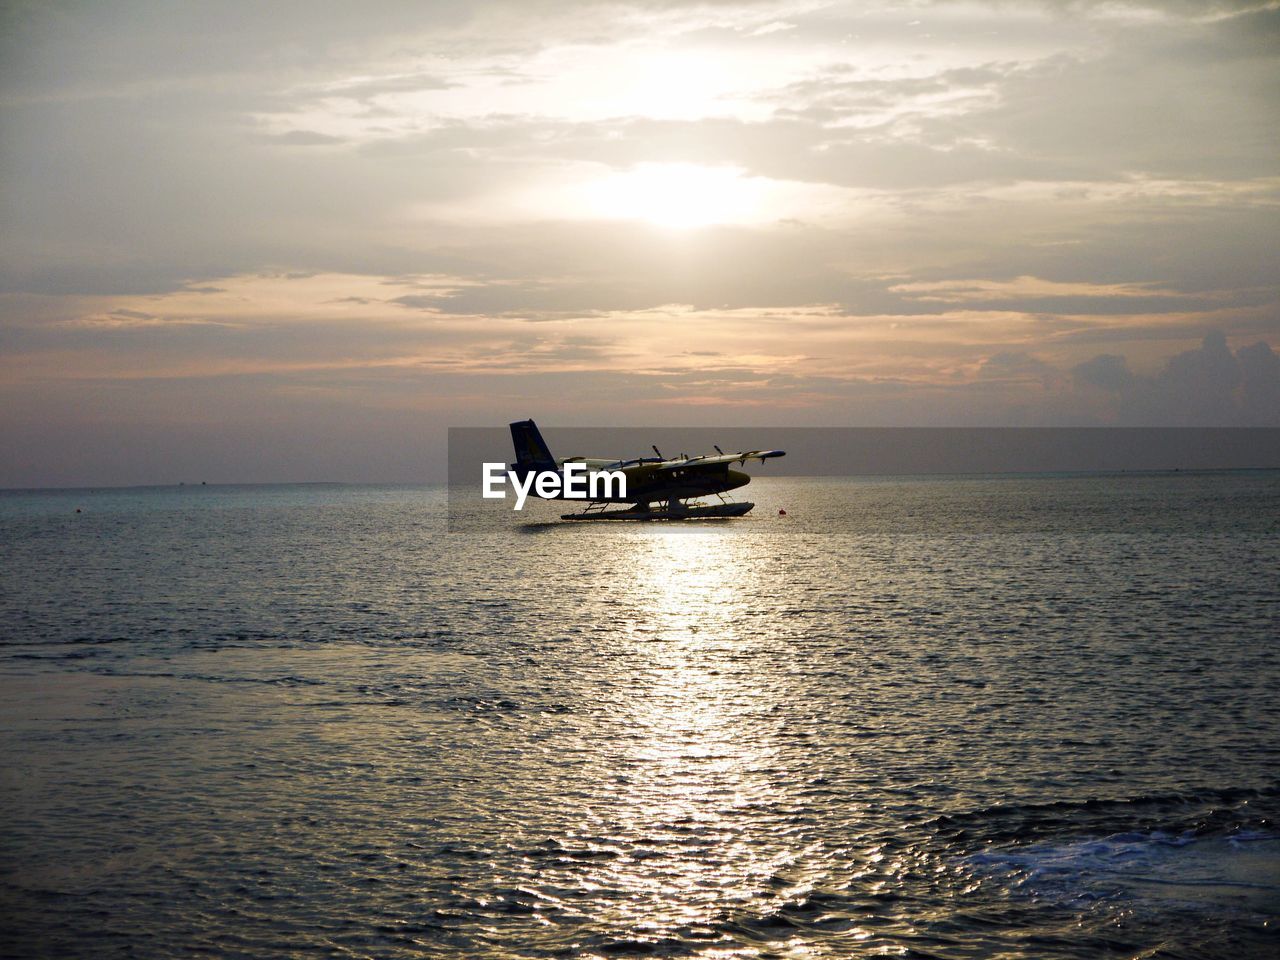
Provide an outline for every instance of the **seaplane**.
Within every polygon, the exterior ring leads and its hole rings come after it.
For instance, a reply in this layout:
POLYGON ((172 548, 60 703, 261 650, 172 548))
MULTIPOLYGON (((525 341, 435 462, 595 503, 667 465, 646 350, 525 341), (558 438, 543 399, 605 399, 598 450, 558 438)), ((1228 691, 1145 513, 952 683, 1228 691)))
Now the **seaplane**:
MULTIPOLYGON (((730 500, 725 494, 750 483, 750 475, 729 466, 785 456, 785 450, 755 450, 726 453, 715 445, 715 453, 692 456, 684 454, 668 459, 653 445, 654 456, 623 460, 580 457, 554 458, 533 419, 509 424, 517 460, 510 468, 514 478, 547 471, 564 472, 569 464, 582 464, 574 469, 591 474, 621 473, 626 478, 624 495, 602 495, 589 501, 583 512, 563 514, 561 519, 572 521, 604 520, 665 521, 741 517, 756 506, 751 502, 730 500), (616 504, 626 504, 625 509, 608 509, 616 504), (715 503, 703 503, 703 498, 717 498, 715 503)), ((559 499, 563 494, 541 496, 545 499, 559 499)))

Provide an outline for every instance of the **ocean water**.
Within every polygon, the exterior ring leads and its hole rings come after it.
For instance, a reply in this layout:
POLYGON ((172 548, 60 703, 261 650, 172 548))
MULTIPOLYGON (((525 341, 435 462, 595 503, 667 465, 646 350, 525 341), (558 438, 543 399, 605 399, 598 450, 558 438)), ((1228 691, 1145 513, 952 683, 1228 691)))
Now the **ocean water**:
POLYGON ((8 957, 935 957, 940 958, 1263 957, 1280 955, 1280 472, 860 479, 758 479, 743 492, 759 505, 747 519, 691 525, 557 523, 555 504, 479 516, 475 532, 448 532, 445 489, 303 486, 0 493, 0 955, 8 957))

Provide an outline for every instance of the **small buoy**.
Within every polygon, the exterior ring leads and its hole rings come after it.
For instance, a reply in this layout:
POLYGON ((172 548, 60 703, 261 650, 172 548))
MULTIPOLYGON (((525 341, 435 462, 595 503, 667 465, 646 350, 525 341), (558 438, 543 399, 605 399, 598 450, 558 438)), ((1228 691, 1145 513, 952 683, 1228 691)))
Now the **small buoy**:
POLYGON ((78 514, 82 512, 81 509, 82 508, 76 508, 75 512, 78 514))
POLYGON ((784 509, 780 509, 778 513, 779 516, 786 516, 787 514, 786 510, 784 509))

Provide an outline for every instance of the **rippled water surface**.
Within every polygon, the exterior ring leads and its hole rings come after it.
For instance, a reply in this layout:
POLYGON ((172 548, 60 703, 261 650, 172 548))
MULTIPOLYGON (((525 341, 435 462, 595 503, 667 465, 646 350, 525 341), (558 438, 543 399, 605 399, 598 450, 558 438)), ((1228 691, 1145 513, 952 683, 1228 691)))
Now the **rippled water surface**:
POLYGON ((692 526, 556 523, 554 505, 488 519, 485 534, 447 533, 443 489, 303 486, 0 494, 0 955, 64 957, 277 956, 1123 957, 1264 957, 1280 953, 1280 667, 1280 474, 1247 473, 865 480, 756 480, 751 518, 692 526))

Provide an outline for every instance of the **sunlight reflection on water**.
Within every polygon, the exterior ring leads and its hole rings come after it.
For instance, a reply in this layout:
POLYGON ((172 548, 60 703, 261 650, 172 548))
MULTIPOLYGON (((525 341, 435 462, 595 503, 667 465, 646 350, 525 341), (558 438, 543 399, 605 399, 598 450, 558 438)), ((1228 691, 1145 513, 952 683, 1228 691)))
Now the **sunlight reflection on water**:
POLYGON ((742 544, 718 538, 671 535, 655 539, 622 584, 636 595, 645 629, 629 634, 644 680, 636 695, 618 704, 620 728, 636 731, 624 766, 643 772, 620 790, 620 815, 626 835, 663 838, 668 852, 655 860, 632 861, 612 879, 624 889, 649 890, 649 895, 630 906, 630 915, 618 918, 629 926, 643 922, 658 935, 674 935, 681 927, 713 925, 722 904, 749 899, 786 854, 754 830, 750 809, 783 803, 782 788, 776 779, 776 757, 766 742, 752 735, 756 714, 769 711, 776 695, 763 677, 751 676, 745 684, 733 664, 751 656, 751 646, 766 639, 740 636, 741 613, 756 573, 742 544), (714 856, 688 856, 690 849, 714 841, 714 856))
POLYGON ((1280 564, 1278 538, 1261 527, 1280 502, 1275 477, 1011 481, 775 482, 761 490, 825 535, 803 536, 769 521, 689 530, 620 524, 466 536, 443 534, 443 493, 391 489, 110 497, 69 518, 52 497, 1 513, 3 562, 27 576, 5 584, 0 686, 0 818, 0 904, 18 922, 0 934, 0 953, 62 956, 309 953, 389 956, 837 956, 906 952, 943 957, 1083 957, 1168 943, 1196 956, 1255 956, 1273 942, 1272 829, 1280 810, 1280 708, 1274 648, 1275 586, 1256 573, 1280 564), (1075 855, 1119 844, 1159 870, 1132 882, 1075 855), (932 531, 866 529, 877 510, 881 519, 928 515, 932 531), (1215 500, 1200 528, 1187 503, 1215 500))

